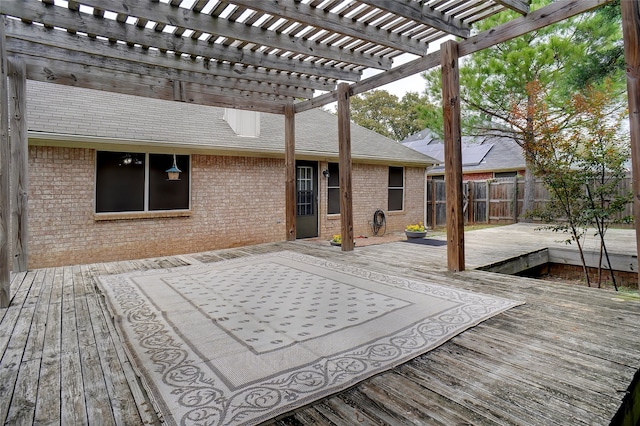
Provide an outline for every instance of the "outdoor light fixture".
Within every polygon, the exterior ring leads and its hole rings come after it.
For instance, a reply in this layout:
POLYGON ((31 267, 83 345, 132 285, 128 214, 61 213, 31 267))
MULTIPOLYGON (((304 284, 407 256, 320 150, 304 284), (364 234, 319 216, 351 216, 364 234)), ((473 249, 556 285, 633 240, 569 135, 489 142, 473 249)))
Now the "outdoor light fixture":
POLYGON ((330 173, 328 169, 326 169, 322 171, 323 176, 328 179, 330 177, 330 173))
POLYGON ((168 175, 168 180, 173 181, 175 181, 180 180, 180 176, 181 170, 177 167, 175 154, 173 154, 173 163, 172 167, 166 170, 166 172, 168 175))

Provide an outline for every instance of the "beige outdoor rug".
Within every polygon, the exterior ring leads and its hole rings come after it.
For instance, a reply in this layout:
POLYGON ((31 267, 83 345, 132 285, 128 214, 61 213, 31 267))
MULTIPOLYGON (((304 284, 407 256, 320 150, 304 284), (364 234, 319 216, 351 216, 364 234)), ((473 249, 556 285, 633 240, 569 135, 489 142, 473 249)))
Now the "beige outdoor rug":
POLYGON ((435 348, 454 336, 490 317, 519 304, 513 301, 378 273, 287 251, 208 264, 99 277, 132 360, 167 423, 221 425, 256 424, 324 397, 435 348))

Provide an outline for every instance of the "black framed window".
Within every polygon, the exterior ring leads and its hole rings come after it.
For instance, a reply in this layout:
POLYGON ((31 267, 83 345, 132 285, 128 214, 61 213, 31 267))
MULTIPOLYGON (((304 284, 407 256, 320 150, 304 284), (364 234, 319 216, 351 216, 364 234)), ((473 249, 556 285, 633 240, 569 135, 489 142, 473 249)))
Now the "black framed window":
POLYGON ((404 171, 403 167, 397 167, 389 166, 388 189, 388 211, 402 211, 403 209, 404 178, 404 171))
POLYGON ((181 171, 179 180, 173 181, 168 180, 166 170, 173 166, 173 155, 163 154, 133 153, 102 151, 98 151, 96 157, 96 213, 136 212, 171 210, 188 210, 190 205, 190 155, 176 155, 176 164, 181 171))
POLYGON ((494 178, 506 178, 518 176, 516 171, 509 171, 507 172, 495 172, 494 174, 494 178))
POLYGON ((328 199, 327 214, 340 214, 340 188, 339 163, 328 163, 328 168, 329 176, 327 180, 328 186, 328 199))

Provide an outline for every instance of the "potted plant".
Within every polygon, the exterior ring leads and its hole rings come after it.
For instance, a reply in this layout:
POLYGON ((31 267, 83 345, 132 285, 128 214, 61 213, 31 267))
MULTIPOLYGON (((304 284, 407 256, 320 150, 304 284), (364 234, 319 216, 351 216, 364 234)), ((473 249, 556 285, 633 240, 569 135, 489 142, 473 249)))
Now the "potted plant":
POLYGON ((418 224, 411 224, 406 226, 405 231, 407 238, 421 238, 425 237, 427 232, 423 222, 419 222, 418 224))
POLYGON ((334 246, 341 246, 342 238, 341 239, 341 234, 335 234, 330 242, 331 245, 334 246))

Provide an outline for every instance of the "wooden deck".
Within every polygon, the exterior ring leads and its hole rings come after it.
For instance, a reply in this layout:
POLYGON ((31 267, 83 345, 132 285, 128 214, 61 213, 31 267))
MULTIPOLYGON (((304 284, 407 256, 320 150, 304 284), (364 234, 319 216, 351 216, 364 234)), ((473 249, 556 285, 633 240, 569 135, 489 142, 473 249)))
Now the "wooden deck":
MULTIPOLYGON (((136 270, 210 262, 285 249, 361 266, 369 269, 525 301, 525 305, 507 311, 459 335, 442 346, 399 367, 365 381, 352 388, 274 421, 277 425, 484 424, 608 424, 619 407, 627 389, 640 366, 640 300, 607 291, 472 270, 454 274, 446 271, 446 247, 395 242, 361 247, 347 254, 325 242, 295 241, 163 258, 35 270, 13 276, 11 307, 0 311, 0 418, 6 424, 115 424, 130 425, 159 423, 118 338, 113 323, 96 284, 95 276, 136 270)), ((515 225, 466 233, 467 268, 479 266, 555 244, 558 235, 533 231, 531 226, 515 225)), ((634 231, 609 231, 610 251, 636 255, 634 231)))

